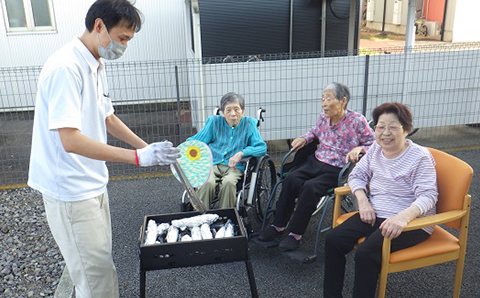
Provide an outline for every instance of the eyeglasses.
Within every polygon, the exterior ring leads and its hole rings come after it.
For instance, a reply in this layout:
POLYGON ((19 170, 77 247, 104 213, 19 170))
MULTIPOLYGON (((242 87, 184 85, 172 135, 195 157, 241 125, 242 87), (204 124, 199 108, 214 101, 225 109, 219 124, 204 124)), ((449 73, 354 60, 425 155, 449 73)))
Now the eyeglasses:
POLYGON ((401 125, 393 125, 389 126, 383 125, 377 125, 373 127, 376 132, 382 133, 388 129, 390 132, 394 133, 399 131, 403 126, 401 125))

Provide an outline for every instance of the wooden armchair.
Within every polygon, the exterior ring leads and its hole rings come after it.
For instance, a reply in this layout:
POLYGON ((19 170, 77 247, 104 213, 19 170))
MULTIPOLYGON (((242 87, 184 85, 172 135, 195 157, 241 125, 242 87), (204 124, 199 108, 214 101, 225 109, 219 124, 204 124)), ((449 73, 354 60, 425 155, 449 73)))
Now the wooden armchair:
MULTIPOLYGON (((465 162, 453 156, 438 150, 429 148, 435 160, 436 164, 438 191, 437 214, 412 220, 403 231, 417 230, 429 226, 434 226, 434 230, 430 237, 425 241, 412 247, 395 252, 390 254, 391 240, 384 239, 382 254, 382 264, 378 287, 378 298, 385 297, 387 278, 389 273, 399 272, 456 260, 456 271, 453 297, 459 297, 460 293, 465 257, 470 209, 471 197, 468 193, 474 170, 465 162), (458 238, 438 225, 442 224, 459 231, 458 238)), ((336 196, 334 208, 333 223, 334 227, 340 224, 355 213, 349 213, 340 215, 341 209, 340 205, 342 196, 351 192, 348 186, 336 188, 335 192, 336 196)), ((360 239, 360 243, 365 239, 360 239)))

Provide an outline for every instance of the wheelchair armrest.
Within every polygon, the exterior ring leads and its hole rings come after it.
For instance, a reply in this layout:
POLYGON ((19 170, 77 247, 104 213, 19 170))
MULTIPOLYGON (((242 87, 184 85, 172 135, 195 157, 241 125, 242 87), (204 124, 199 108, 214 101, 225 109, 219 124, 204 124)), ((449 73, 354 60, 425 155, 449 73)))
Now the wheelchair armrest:
POLYGON ((244 157, 238 162, 241 163, 246 163, 252 159, 253 158, 255 157, 251 156, 247 156, 249 157, 244 157))
POLYGON ((290 157, 293 153, 295 151, 290 151, 292 150, 288 151, 282 159, 280 169, 280 174, 282 177, 284 168, 285 163, 289 156, 290 157))

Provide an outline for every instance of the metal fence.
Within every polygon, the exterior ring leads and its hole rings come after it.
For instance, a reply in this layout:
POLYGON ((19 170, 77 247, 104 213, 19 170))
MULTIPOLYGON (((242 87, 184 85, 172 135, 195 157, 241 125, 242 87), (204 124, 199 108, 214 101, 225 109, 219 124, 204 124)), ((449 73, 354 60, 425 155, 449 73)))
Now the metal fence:
MULTIPOLYGON (((288 149, 286 141, 302 134, 314 124, 321 110, 320 100, 324 86, 333 81, 341 82, 350 87, 353 96, 347 108, 363 113, 369 118, 373 108, 383 102, 398 101, 409 105, 414 116, 414 126, 421 129, 411 138, 422 144, 442 148, 473 146, 480 144, 480 94, 480 43, 422 46, 409 49, 402 48, 374 49, 352 52, 342 51, 268 55, 232 56, 200 60, 153 61, 107 64, 110 95, 113 99, 117 115, 135 132, 148 142, 152 142, 167 139, 179 144, 202 127, 205 120, 218 104, 222 94, 232 91, 245 95, 247 108, 246 115, 253 116, 259 107, 266 108, 265 121, 260 128, 261 133, 268 144, 270 154, 279 157, 288 149)), ((0 185, 24 184, 27 178, 34 110, 36 83, 41 67, 24 68, 0 68, 0 185)), ((127 164, 108 164, 112 177, 148 174, 167 171, 166 167, 150 168, 138 168, 127 164)), ((126 144, 112 138, 110 144, 129 148, 126 144)))

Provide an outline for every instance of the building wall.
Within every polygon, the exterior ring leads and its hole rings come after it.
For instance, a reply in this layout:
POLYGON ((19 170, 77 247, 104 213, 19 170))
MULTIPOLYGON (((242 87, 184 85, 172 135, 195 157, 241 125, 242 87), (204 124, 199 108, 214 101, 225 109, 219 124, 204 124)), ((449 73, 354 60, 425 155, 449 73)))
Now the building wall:
MULTIPOLYGON (((480 41, 480 18, 478 17, 478 13, 480 10, 480 1, 476 0, 465 0, 461 1, 456 1, 456 6, 454 11, 452 14, 454 15, 453 30, 452 42, 467 42, 480 41)), ((449 3, 450 6, 450 0, 449 3)))
POLYGON ((433 21, 441 23, 443 22, 443 12, 444 10, 445 0, 424 0, 423 14, 425 18, 426 21, 433 21))
MULTIPOLYGON (((193 57, 193 52, 191 46, 190 26, 187 27, 187 16, 185 0, 171 0, 167 1, 151 0, 136 1, 136 7, 144 14, 144 23, 142 29, 129 44, 129 48, 124 56, 118 60, 119 62, 134 61, 180 59, 193 57)), ((4 15, 0 12, 0 67, 11 67, 43 65, 47 58, 55 51, 73 38, 82 34, 85 27, 84 22, 85 16, 93 0, 53 0, 53 7, 55 12, 56 32, 38 33, 24 33, 6 34, 4 15)))
MULTIPOLYGON (((396 33, 405 34, 407 18, 408 6, 408 0, 402 0, 402 7, 401 24, 399 25, 392 23, 393 19, 394 9, 394 4, 395 0, 386 0, 385 21, 385 31, 393 32, 396 33)), ((373 21, 367 21, 367 27, 376 29, 381 30, 383 25, 384 1, 382 0, 374 0, 374 17, 373 21)))

